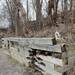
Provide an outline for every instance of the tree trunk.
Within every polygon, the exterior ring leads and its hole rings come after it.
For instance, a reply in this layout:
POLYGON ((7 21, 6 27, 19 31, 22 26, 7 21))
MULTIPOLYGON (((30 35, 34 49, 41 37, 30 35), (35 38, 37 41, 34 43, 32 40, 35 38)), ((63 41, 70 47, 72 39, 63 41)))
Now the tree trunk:
POLYGON ((15 8, 11 0, 6 0, 6 4, 7 4, 8 11, 10 18, 8 19, 10 23, 11 26, 10 26, 13 31, 15 31, 15 28, 14 24, 15 26, 14 21, 14 13, 13 15, 14 9, 12 8, 15 8))
POLYGON ((52 9, 54 9, 54 0, 49 0, 48 3, 48 15, 52 15, 52 9))
POLYGON ((27 0, 27 20, 28 22, 29 10, 29 3, 28 5, 29 1, 27 0))
POLYGON ((67 4, 67 0, 64 0, 64 20, 65 28, 65 32, 69 31, 68 30, 68 11, 67 4))
POLYGON ((36 0, 36 21, 40 21, 41 19, 42 14, 41 13, 41 5, 40 0, 36 0))
POLYGON ((72 7, 73 13, 73 23, 75 23, 75 0, 73 0, 73 2, 71 3, 73 3, 72 7))
POLYGON ((13 24, 15 27, 15 32, 16 36, 22 36, 23 34, 23 28, 25 24, 26 18, 26 14, 22 5, 20 1, 21 0, 8 0, 9 5, 8 3, 9 7, 10 5, 10 9, 7 9, 12 12, 8 13, 11 15, 11 19, 13 23, 13 24))
POLYGON ((56 24, 57 18, 57 14, 58 4, 59 0, 54 0, 54 13, 53 18, 55 26, 56 24))

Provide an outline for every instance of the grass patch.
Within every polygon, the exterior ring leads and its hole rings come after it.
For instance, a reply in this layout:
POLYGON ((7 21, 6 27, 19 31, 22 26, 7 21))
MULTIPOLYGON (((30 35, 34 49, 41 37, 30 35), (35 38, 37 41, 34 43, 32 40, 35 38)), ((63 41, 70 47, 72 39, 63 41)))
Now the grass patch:
POLYGON ((30 66, 28 67, 24 66, 26 65, 21 63, 20 62, 8 55, 8 61, 12 64, 20 66, 24 68, 26 72, 23 73, 23 75, 27 75, 25 74, 30 75, 42 75, 42 73, 38 71, 37 71, 30 66))
POLYGON ((24 63, 23 64, 21 63, 17 60, 11 56, 8 55, 8 60, 11 64, 18 65, 22 67, 26 67, 24 63))

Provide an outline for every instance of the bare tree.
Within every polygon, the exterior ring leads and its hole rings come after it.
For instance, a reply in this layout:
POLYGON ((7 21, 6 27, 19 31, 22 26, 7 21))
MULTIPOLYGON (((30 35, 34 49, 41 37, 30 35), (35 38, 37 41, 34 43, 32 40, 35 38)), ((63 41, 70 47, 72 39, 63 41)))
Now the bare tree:
POLYGON ((14 31, 15 28, 14 27, 15 23, 14 25, 14 15, 15 17, 14 13, 13 15, 14 9, 13 10, 14 6, 12 2, 13 1, 7 0, 6 1, 7 6, 8 8, 8 12, 10 17, 9 21, 10 20, 12 30, 14 31))
POLYGON ((54 0, 54 14, 53 19, 55 24, 56 24, 57 18, 57 14, 58 4, 59 0, 54 0))
POLYGON ((16 35, 20 36, 24 34, 22 34, 23 32, 23 27, 25 24, 26 18, 26 14, 22 4, 21 4, 20 0, 6 0, 6 1, 8 8, 11 19, 12 22, 15 28, 15 31, 16 35))
POLYGON ((48 3, 48 15, 52 15, 52 11, 54 8, 54 0, 49 0, 48 3))
POLYGON ((56 24, 57 18, 57 14, 58 4, 59 0, 49 0, 48 3, 48 15, 52 15, 50 16, 55 26, 56 24), (53 9, 53 13, 52 11, 53 9))
POLYGON ((29 9, 29 1, 27 0, 27 19, 28 21, 29 9))
POLYGON ((43 0, 42 1, 40 0, 36 0, 36 20, 39 21, 41 20, 42 15, 41 11, 42 7, 42 4, 43 0))

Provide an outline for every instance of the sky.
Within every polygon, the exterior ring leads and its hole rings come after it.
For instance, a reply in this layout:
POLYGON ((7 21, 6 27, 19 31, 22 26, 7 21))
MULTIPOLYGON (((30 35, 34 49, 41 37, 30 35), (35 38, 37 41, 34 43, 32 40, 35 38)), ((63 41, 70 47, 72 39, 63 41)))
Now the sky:
MULTIPOLYGON (((33 10, 33 6, 31 0, 29 0, 29 10, 30 14, 29 12, 29 17, 31 20, 35 20, 36 19, 35 15, 36 17, 35 10, 33 10)), ((0 18, 0 27, 8 27, 9 26, 9 22, 8 22, 7 18, 5 18, 1 20, 0 18)), ((1 14, 7 15, 5 14, 7 13, 3 13, 3 9, 2 11, 4 4, 5 6, 5 0, 0 0, 0 17, 1 19, 1 14)), ((45 17, 47 14, 45 11, 46 9, 45 10, 46 5, 45 1, 43 4, 42 12, 45 17)), ((25 9, 25 12, 27 7, 26 4, 27 0, 23 0, 20 2, 22 2, 25 9)), ((58 5, 59 9, 60 11, 61 9, 60 5, 61 7, 61 2, 59 2, 59 7, 58 5)))
POLYGON ((5 28, 8 27, 9 23, 8 21, 7 18, 2 18, 2 15, 6 15, 3 10, 3 6, 5 5, 5 1, 4 0, 0 0, 0 28, 4 28, 5 27, 5 28), (2 18, 2 19, 1 19, 2 18))

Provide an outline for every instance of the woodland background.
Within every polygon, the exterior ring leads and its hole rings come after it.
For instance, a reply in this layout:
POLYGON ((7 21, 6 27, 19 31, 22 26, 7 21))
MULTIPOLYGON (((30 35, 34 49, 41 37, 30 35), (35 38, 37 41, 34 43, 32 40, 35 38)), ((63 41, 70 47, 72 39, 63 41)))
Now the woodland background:
POLYGON ((58 31, 64 39, 71 41, 69 42, 74 42, 75 40, 75 0, 0 0, 0 7, 1 11, 0 16, 0 27, 1 25, 0 29, 1 37, 15 36, 22 37, 53 37, 55 32, 58 31))

